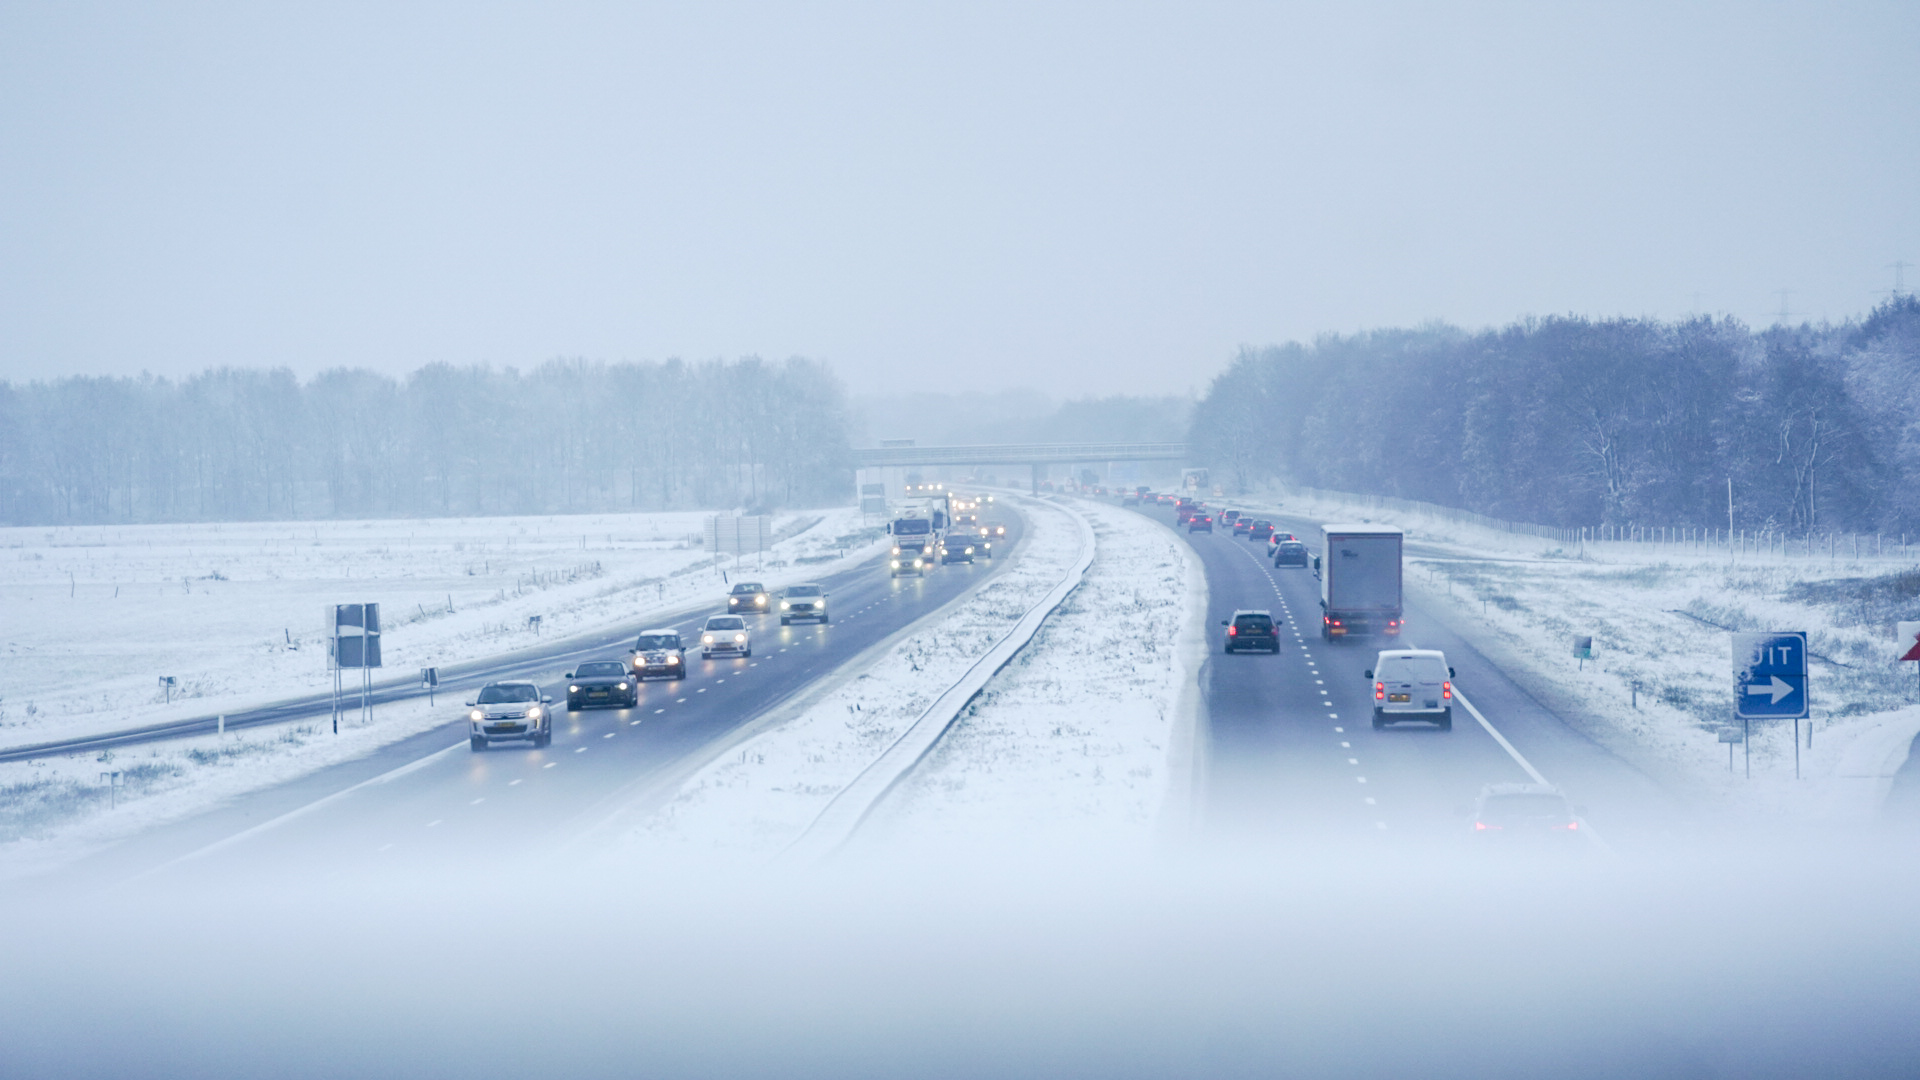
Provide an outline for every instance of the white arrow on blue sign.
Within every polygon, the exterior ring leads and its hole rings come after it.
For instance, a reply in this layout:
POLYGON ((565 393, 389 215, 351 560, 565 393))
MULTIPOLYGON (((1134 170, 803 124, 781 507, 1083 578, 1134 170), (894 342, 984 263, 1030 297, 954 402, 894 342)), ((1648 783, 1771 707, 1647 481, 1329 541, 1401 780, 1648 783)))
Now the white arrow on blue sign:
POLYGON ((1732 642, 1732 659, 1737 715, 1749 719, 1797 719, 1809 716, 1807 689, 1807 635, 1803 632, 1773 632, 1769 633, 1735 633, 1732 642))

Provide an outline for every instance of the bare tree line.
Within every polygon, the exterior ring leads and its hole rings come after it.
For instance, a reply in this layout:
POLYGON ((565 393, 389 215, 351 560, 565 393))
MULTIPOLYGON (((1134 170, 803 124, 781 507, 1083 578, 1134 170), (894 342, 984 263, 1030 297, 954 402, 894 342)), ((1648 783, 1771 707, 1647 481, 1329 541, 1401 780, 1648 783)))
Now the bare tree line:
POLYGON ((1920 532, 1920 300, 1900 295, 1856 322, 1753 330, 1736 321, 1550 318, 1474 333, 1444 326, 1374 332, 1243 351, 1196 407, 1189 439, 1201 462, 1244 490, 1270 478, 1316 487, 1422 500, 1501 518, 1560 526, 1662 524, 1727 527, 1730 480, 1735 527, 1803 532, 1834 530, 1920 532))
POLYGON ((604 363, 561 359, 528 371, 433 364, 400 379, 359 369, 333 369, 303 383, 286 369, 214 369, 186 379, 77 377, 23 384, 0 383, 0 523, 20 524, 452 515, 825 504, 850 500, 845 394, 825 366, 799 358, 773 364, 752 358, 729 362, 604 363))

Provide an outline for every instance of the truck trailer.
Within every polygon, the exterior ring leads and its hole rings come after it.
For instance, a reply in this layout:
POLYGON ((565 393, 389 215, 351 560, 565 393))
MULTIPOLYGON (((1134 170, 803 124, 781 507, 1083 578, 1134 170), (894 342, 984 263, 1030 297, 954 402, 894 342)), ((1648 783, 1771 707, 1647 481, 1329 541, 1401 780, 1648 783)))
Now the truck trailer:
POLYGON ((1351 636, 1398 636, 1404 624, 1402 590, 1402 530, 1367 525, 1323 524, 1321 556, 1314 561, 1321 582, 1322 638, 1328 641, 1351 636))

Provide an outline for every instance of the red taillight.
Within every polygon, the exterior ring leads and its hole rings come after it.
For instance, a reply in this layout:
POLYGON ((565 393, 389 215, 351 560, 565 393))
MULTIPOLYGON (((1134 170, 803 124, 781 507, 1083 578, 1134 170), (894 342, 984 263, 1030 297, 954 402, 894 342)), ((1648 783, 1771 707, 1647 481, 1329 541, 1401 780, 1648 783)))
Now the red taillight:
POLYGON ((1449 680, 1448 682, 1443 682, 1443 698, 1449 700, 1452 698, 1451 684, 1449 680))
POLYGON ((1578 827, 1578 821, 1573 822, 1569 822, 1567 826, 1569 830, 1577 831, 1578 827))
POLYGON ((1237 636, 1237 627, 1230 626, 1229 631, 1229 636, 1237 636))
POLYGON ((1383 682, 1376 682, 1375 692, 1376 700, 1384 700, 1384 686, 1383 682))

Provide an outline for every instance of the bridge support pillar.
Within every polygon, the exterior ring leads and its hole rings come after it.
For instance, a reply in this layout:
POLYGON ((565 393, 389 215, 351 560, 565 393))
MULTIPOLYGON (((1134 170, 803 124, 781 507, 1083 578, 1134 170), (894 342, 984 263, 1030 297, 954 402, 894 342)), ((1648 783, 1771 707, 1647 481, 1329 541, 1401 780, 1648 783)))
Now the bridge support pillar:
POLYGON ((1031 493, 1037 496, 1039 492, 1039 484, 1041 480, 1046 474, 1046 465, 1039 463, 1034 463, 1031 468, 1032 474, 1031 493))

